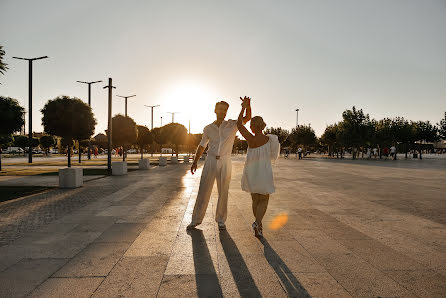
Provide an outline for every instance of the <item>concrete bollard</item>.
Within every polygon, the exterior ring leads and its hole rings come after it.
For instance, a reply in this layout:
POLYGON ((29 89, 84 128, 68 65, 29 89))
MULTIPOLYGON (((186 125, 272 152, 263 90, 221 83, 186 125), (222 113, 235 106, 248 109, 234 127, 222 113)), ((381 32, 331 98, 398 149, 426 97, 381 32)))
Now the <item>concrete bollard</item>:
POLYGON ((127 162, 125 161, 121 161, 117 162, 112 162, 112 175, 115 176, 119 176, 127 174, 127 162))
POLYGON ((148 159, 140 159, 138 163, 140 171, 141 170, 149 170, 150 168, 150 160, 148 159))
POLYGON ((163 156, 162 155, 159 159, 159 166, 166 166, 167 164, 167 158, 163 156))
POLYGON ((59 188, 75 188, 79 187, 83 185, 83 169, 81 168, 62 168, 64 169, 59 169, 59 188))
POLYGON ((171 164, 177 164, 178 162, 178 157, 176 156, 172 156, 171 159, 171 164))
POLYGON ((184 159, 184 163, 189 163, 189 156, 185 156, 184 159))

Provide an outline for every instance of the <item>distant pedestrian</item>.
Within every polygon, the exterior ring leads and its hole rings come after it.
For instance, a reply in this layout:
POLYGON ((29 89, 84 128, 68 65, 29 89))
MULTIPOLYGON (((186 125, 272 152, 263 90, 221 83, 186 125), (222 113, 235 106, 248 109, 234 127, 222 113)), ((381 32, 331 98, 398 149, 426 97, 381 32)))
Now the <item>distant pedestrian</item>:
POLYGON ((298 151, 299 160, 302 159, 302 149, 303 148, 299 147, 297 153, 298 151))
POLYGON ((366 152, 367 158, 368 159, 372 158, 371 157, 372 152, 370 147, 367 148, 367 154, 366 152))
POLYGON ((98 154, 98 147, 95 147, 94 150, 94 158, 97 158, 98 154))
POLYGON ((390 155, 393 160, 397 159, 396 158, 396 147, 394 146, 393 145, 390 149, 390 155))
POLYGON ((375 146, 375 148, 373 148, 373 155, 376 160, 378 154, 378 150, 375 146))
POLYGON ((387 159, 389 154, 389 149, 386 147, 384 147, 383 152, 384 157, 385 155, 385 159, 387 159))

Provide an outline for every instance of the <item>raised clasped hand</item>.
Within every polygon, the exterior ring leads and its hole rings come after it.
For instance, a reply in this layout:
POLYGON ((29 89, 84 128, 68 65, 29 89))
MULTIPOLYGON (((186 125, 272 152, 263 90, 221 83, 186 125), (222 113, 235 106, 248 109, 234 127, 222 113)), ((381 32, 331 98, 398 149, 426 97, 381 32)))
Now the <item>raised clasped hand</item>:
POLYGON ((246 96, 242 97, 244 98, 240 97, 241 101, 242 99, 242 104, 241 104, 243 108, 248 108, 246 107, 250 106, 250 104, 251 98, 246 96))

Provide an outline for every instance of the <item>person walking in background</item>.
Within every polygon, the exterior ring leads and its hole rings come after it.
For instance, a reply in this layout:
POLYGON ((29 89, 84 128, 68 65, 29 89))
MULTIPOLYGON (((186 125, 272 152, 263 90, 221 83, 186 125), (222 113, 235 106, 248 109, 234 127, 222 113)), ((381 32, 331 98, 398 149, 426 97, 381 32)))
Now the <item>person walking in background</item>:
POLYGON ((277 135, 270 134, 266 135, 263 132, 266 125, 261 116, 256 116, 251 119, 250 127, 253 135, 246 129, 243 123, 243 114, 248 105, 244 102, 237 122, 237 126, 241 134, 248 141, 248 150, 242 177, 241 184, 242 190, 250 193, 252 198, 252 208, 255 219, 252 225, 255 237, 263 237, 263 228, 262 221, 267 209, 270 194, 274 193, 275 189, 271 161, 275 161, 278 157, 280 153, 280 144, 277 135))
MULTIPOLYGON (((200 181, 200 184, 192 216, 192 221, 187 227, 188 230, 193 229, 203 221, 210 198, 215 180, 217 180, 218 198, 215 219, 220 230, 226 229, 225 223, 227 215, 227 207, 228 195, 232 169, 231 154, 237 130, 237 120, 224 120, 226 116, 229 105, 226 101, 221 101, 216 103, 214 112, 216 113, 217 120, 208 125, 204 128, 201 142, 197 148, 193 163, 191 167, 191 173, 194 174, 197 169, 197 163, 209 142, 209 148, 207 154, 200 181)), ((250 99, 246 97, 242 99, 241 97, 239 98, 247 105, 246 114, 243 118, 244 123, 248 122, 251 118, 250 99)))
POLYGON ((392 147, 390 149, 390 155, 393 160, 396 160, 397 159, 396 152, 396 148, 393 144, 392 147))
POLYGON ((378 154, 378 150, 375 146, 375 148, 373 148, 373 155, 376 160, 378 154))
POLYGON ((389 149, 386 147, 384 147, 383 152, 384 157, 385 155, 385 159, 387 159, 389 154, 389 149))
POLYGON ((302 149, 300 146, 297 151, 298 153, 299 160, 302 159, 302 149))
POLYGON ((98 147, 95 147, 94 150, 94 158, 97 158, 98 154, 98 147))

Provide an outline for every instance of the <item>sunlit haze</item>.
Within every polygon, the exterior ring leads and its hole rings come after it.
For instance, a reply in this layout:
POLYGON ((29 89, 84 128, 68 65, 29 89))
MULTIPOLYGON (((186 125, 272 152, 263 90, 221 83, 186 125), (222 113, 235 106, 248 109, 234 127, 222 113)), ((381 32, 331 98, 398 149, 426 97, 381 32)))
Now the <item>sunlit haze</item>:
MULTIPOLYGON (((296 108, 300 108, 298 124, 310 124, 320 136, 327 125, 340 120, 342 111, 355 105, 376 118, 402 116, 411 120, 429 120, 435 124, 443 117, 446 106, 446 1, 423 1, 400 0, 390 1, 136 1, 13 1, 1 0, 0 5, 0 42, 6 52, 5 59, 9 69, 0 79, 0 95, 16 98, 28 111, 28 62, 12 59, 13 55, 32 58, 47 55, 49 59, 34 62, 34 78, 33 131, 42 131, 40 110, 47 100, 63 95, 75 96, 87 101, 87 86, 76 81, 104 81, 92 86, 92 109, 98 121, 95 133, 103 132, 107 125, 107 90, 102 88, 110 76, 115 86, 114 95, 137 95, 128 99, 128 114, 139 124, 151 126, 150 109, 143 105, 161 105, 154 110, 154 125, 167 124, 173 117, 167 112, 176 112, 175 121, 191 128, 191 133, 201 133, 204 126, 215 119, 214 107, 215 101, 226 100, 230 105, 227 118, 236 119, 240 108, 239 96, 252 96, 253 115, 261 115, 269 126, 290 128, 296 125, 296 108)), ((124 99, 113 96, 113 114, 124 113, 124 99)))

